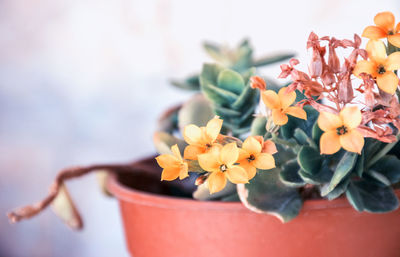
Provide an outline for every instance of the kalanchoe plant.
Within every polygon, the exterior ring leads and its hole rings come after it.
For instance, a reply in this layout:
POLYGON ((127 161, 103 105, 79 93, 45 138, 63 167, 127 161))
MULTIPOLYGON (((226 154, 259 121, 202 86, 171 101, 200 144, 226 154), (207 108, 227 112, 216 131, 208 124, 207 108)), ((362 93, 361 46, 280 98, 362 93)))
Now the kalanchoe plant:
MULTIPOLYGON (((182 125, 184 139, 179 146, 184 155, 180 157, 177 145, 173 146, 174 155, 164 154, 156 158, 163 169, 163 178, 174 179, 187 176, 188 172, 194 171, 198 177, 199 190, 193 196, 200 199, 234 199, 237 194, 245 206, 256 212, 273 214, 285 222, 297 216, 305 198, 323 197, 329 200, 344 196, 356 210, 381 213, 395 210, 400 205, 393 189, 400 180, 400 160, 389 152, 398 142, 400 125, 399 80, 396 74, 400 66, 398 31, 399 25, 395 28, 393 14, 387 12, 378 14, 375 18, 376 27, 367 27, 362 35, 371 38, 365 49, 361 49, 361 38, 355 34, 353 40, 340 40, 333 37, 320 37, 311 32, 306 47, 312 51, 312 57, 306 73, 294 67, 300 63, 294 58, 281 66, 280 78, 290 78, 292 83, 276 92, 276 88, 269 89, 262 77, 254 76, 252 70, 240 73, 214 65, 205 65, 200 76, 201 90, 206 99, 200 98, 203 104, 208 101, 211 105, 209 116, 220 115, 209 121, 205 127, 186 124, 182 125), (255 103, 261 101, 261 113, 254 116, 255 103), (339 57, 336 51, 349 52, 347 56, 339 57), (378 38, 389 37, 387 45, 378 38), (251 136, 247 134, 251 123, 251 136), (255 88, 261 93, 254 93, 255 88), (210 194, 204 193, 207 188, 210 194)), ((198 115, 199 108, 191 115, 198 115)))

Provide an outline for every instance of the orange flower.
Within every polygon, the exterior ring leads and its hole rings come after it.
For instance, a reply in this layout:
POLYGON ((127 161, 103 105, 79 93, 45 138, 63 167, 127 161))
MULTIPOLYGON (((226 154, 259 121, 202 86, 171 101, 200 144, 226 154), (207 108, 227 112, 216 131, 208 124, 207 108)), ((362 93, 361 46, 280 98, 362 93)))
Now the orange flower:
POLYGON ((184 128, 183 135, 185 140, 189 145, 185 148, 184 153, 184 158, 191 160, 197 160, 197 156, 204 153, 208 152, 215 144, 215 142, 220 132, 222 126, 223 120, 217 116, 211 120, 207 123, 206 127, 199 127, 192 124, 188 125, 184 128))
POLYGON ((181 180, 189 176, 188 173, 188 164, 183 160, 179 149, 177 145, 176 144, 171 147, 171 150, 173 154, 164 154, 157 157, 156 158, 157 162, 163 169, 161 177, 161 180, 165 180, 170 181, 177 179, 179 177, 181 180))
POLYGON ((264 103, 268 108, 272 110, 272 116, 273 122, 277 125, 285 125, 288 121, 287 114, 301 119, 307 119, 307 115, 305 111, 301 108, 296 106, 291 106, 294 102, 296 98, 296 93, 293 91, 289 93, 286 92, 286 87, 279 89, 278 95, 274 90, 267 90, 262 92, 262 99, 264 103))
POLYGON ((201 168, 212 173, 207 178, 210 193, 214 193, 222 190, 226 186, 227 179, 233 183, 238 184, 244 183, 248 183, 248 175, 246 171, 241 167, 235 164, 239 156, 239 150, 235 142, 224 145, 223 147, 215 147, 208 153, 202 154, 198 156, 198 161, 201 168))
POLYGON ((239 165, 247 171, 249 180, 253 178, 256 175, 257 169, 268 170, 266 169, 271 169, 275 167, 275 161, 272 155, 272 153, 276 152, 276 148, 274 143, 270 141, 264 142, 263 138, 261 137, 250 136, 244 141, 241 149, 240 149, 238 161, 239 165), (263 152, 263 147, 266 142, 268 147, 264 150, 275 149, 273 152, 263 152))
POLYGON ((375 26, 369 26, 364 29, 362 36, 367 38, 376 40, 377 39, 387 38, 390 43, 396 47, 400 47, 400 24, 399 22, 395 28, 395 19, 394 15, 390 12, 381 12, 376 15, 374 19, 375 26))
POLYGON ((400 69, 400 52, 391 53, 388 57, 386 53, 386 48, 383 42, 379 40, 370 40, 367 45, 366 49, 368 53, 369 61, 365 60, 360 60, 356 65, 353 72, 357 77, 362 73, 370 74, 374 79, 375 77, 379 88, 385 92, 390 94, 394 94, 397 88, 399 80, 398 76, 392 71, 400 69))
POLYGON ((318 125, 324 132, 320 140, 320 148, 321 154, 333 154, 339 151, 342 146, 346 151, 354 152, 361 154, 362 149, 364 145, 364 137, 357 129, 361 122, 362 118, 360 110, 355 106, 351 107, 347 107, 340 111, 340 114, 338 115, 326 112, 321 112, 317 122, 318 122, 318 125))

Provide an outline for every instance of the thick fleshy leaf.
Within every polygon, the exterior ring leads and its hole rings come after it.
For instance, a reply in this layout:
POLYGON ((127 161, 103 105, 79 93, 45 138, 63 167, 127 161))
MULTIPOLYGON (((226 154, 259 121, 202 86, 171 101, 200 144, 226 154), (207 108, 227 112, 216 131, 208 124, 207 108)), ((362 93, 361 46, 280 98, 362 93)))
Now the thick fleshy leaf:
POLYGON ((399 207, 399 202, 397 197, 392 188, 390 187, 381 186, 366 180, 361 180, 359 181, 352 181, 349 185, 348 189, 346 193, 347 198, 354 208, 359 211, 364 211, 376 213, 381 213, 393 211, 399 207))
POLYGON ((219 73, 217 80, 217 83, 218 87, 222 88, 228 91, 233 92, 239 95, 245 87, 245 83, 241 75, 238 73, 234 71, 229 69, 225 69, 219 73))
POLYGON ((174 80, 176 79, 171 80, 171 84, 179 88, 187 90, 196 90, 196 91, 200 89, 199 75, 197 74, 195 74, 183 80, 174 80))
POLYGON ((266 117, 261 116, 259 117, 255 117, 252 123, 251 128, 251 135, 259 135, 264 136, 266 132, 266 125, 267 121, 266 117))
POLYGON ((161 132, 159 131, 154 133, 153 140, 156 149, 158 153, 163 154, 171 154, 171 148, 173 145, 178 144, 179 149, 184 149, 187 145, 185 141, 165 132, 161 132))
POLYGON ((312 138, 317 145, 319 145, 320 141, 320 138, 324 132, 320 129, 317 122, 315 122, 312 129, 312 138))
POLYGON ((181 131, 184 131, 185 126, 190 125, 188 124, 193 124, 197 126, 205 126, 209 120, 210 120, 215 116, 210 103, 203 95, 199 94, 193 97, 184 103, 178 113, 178 124, 181 131))
POLYGON ((382 174, 383 175, 393 184, 400 182, 400 161, 396 156, 392 155, 387 155, 383 157, 370 168, 382 174))
POLYGON ((283 183, 288 186, 293 187, 300 187, 305 185, 306 184, 302 178, 300 177, 298 173, 300 168, 297 162, 297 160, 294 160, 290 161, 282 167, 282 171, 280 173, 280 178, 283 183))
POLYGON ((204 200, 202 201, 209 200, 213 200, 220 199, 227 196, 231 195, 236 192, 236 185, 231 183, 228 180, 226 185, 221 191, 211 194, 208 185, 208 183, 204 183, 198 186, 197 188, 193 193, 193 198, 199 200, 204 200))
POLYGON ((315 109, 310 106, 305 106, 304 109, 306 111, 307 115, 307 120, 300 119, 292 116, 289 116, 289 120, 288 121, 285 125, 281 127, 280 131, 284 139, 289 139, 289 140, 293 138, 294 134, 296 128, 299 128, 305 132, 310 138, 311 134, 312 128, 314 124, 318 117, 319 113, 315 109))
POLYGON ((339 197, 344 193, 345 193, 347 189, 350 182, 350 179, 348 178, 343 180, 332 190, 331 191, 328 183, 323 185, 321 188, 321 196, 325 197, 329 200, 331 200, 335 199, 339 197))
POLYGON ((335 189, 338 184, 342 182, 350 173, 356 164, 357 156, 355 153, 346 152, 337 165, 333 176, 330 182, 328 187, 324 191, 324 195, 328 194, 329 193, 335 189))
POLYGON ((281 182, 279 177, 280 169, 274 169, 267 172, 261 172, 250 182, 252 183, 238 185, 238 194, 243 204, 252 211, 260 213, 266 213, 274 216, 283 222, 288 222, 298 215, 302 206, 302 200, 296 188, 292 188, 288 187, 281 182))
POLYGON ((297 157, 298 164, 300 165, 301 169, 310 174, 315 174, 319 172, 321 168, 322 162, 323 159, 318 150, 312 147, 308 146, 302 146, 300 150, 297 157))

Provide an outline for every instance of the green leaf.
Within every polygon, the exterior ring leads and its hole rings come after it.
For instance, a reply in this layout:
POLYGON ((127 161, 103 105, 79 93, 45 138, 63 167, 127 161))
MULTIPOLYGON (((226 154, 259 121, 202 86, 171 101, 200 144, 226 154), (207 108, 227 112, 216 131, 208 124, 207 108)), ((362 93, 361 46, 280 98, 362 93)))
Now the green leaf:
POLYGON ((255 117, 252 123, 251 128, 251 135, 257 135, 264 136, 266 132, 266 125, 267 121, 266 117, 260 116, 259 117, 255 117))
POLYGON ((312 128, 319 114, 316 110, 309 106, 305 106, 304 109, 306 111, 307 115, 307 120, 303 120, 289 115, 288 123, 281 127, 280 130, 283 138, 288 139, 292 138, 294 136, 294 132, 296 128, 299 128, 303 130, 311 138, 311 134, 312 128))
POLYGON ((310 174, 315 174, 319 172, 321 168, 322 162, 322 158, 319 152, 319 151, 312 147, 308 146, 302 146, 298 154, 297 160, 301 168, 301 169, 310 174))
POLYGON ((294 132, 294 137, 297 141, 299 144, 304 145, 308 145, 315 148, 316 149, 318 149, 316 144, 315 143, 302 129, 298 128, 296 128, 294 132))
POLYGON ((335 199, 345 193, 350 182, 350 179, 349 178, 342 180, 331 192, 329 189, 329 183, 325 184, 321 187, 321 196, 326 197, 327 197, 328 200, 332 200, 335 199))
POLYGON ((270 214, 278 218, 283 222, 288 222, 298 215, 302 206, 302 200, 296 188, 291 188, 284 185, 280 180, 279 176, 280 170, 276 168, 266 171, 260 171, 254 179, 252 179, 250 183, 238 185, 238 193, 241 200, 244 205, 251 210, 260 213, 265 213, 270 214))
POLYGON ((296 55, 293 54, 275 54, 267 56, 253 61, 252 66, 258 67, 272 64, 284 61, 285 60, 292 58, 296 55))
POLYGON ((234 93, 238 95, 241 93, 245 86, 245 83, 241 75, 233 70, 225 69, 219 73, 217 80, 217 83, 218 87, 234 93))
POLYGON ((398 199, 395 194, 391 187, 384 187, 377 185, 377 184, 367 180, 362 180, 358 181, 352 181, 349 186, 346 195, 349 201, 357 211, 366 211, 376 213, 382 213, 392 211, 398 208, 399 204, 398 199))
POLYGON ((284 184, 290 187, 300 187, 305 185, 306 184, 302 178, 300 177, 298 173, 300 168, 297 162, 297 160, 292 160, 283 165, 282 170, 280 173, 280 178, 283 184, 284 184))
POLYGON ((382 174, 381 173, 371 169, 366 172, 372 179, 373 179, 386 186, 390 186, 391 184, 390 180, 382 174))
POLYGON ((338 184, 345 178, 349 175, 355 164, 357 159, 357 155, 356 153, 346 152, 342 158, 339 162, 334 173, 329 185, 326 191, 328 193, 335 189, 338 184))
POLYGON ((198 90, 200 89, 200 85, 199 76, 198 74, 194 75, 193 75, 183 80, 171 80, 171 84, 179 88, 187 90, 198 90))
POLYGON ((177 144, 182 153, 183 150, 186 146, 187 145, 185 141, 165 132, 163 132, 159 131, 154 133, 153 140, 156 149, 158 153, 163 154, 170 154, 172 153, 170 147, 176 144, 177 144))
POLYGON ((393 184, 400 182, 400 161, 396 156, 392 155, 387 155, 383 157, 376 163, 376 164, 371 167, 371 169, 376 171, 383 175, 384 176, 393 184))
POLYGON ((320 137, 322 136, 323 132, 319 127, 317 122, 315 122, 312 129, 312 138, 317 145, 319 146, 320 137))
POLYGON ((224 189, 218 192, 211 194, 210 195, 209 189, 207 183, 204 183, 198 186, 196 190, 193 193, 193 198, 195 199, 204 201, 209 200, 213 200, 220 199, 224 197, 232 195, 236 190, 236 185, 228 181, 227 184, 224 189))
POLYGON ((209 120, 211 120, 215 115, 210 103, 203 95, 199 94, 193 97, 183 104, 182 108, 178 111, 178 121, 180 130, 183 131, 183 129, 186 125, 193 124, 199 126, 205 126, 209 120))
POLYGON ((361 153, 362 154, 358 156, 357 159, 355 166, 354 171, 359 177, 362 177, 363 171, 364 173, 365 165, 365 159, 364 148, 361 153))

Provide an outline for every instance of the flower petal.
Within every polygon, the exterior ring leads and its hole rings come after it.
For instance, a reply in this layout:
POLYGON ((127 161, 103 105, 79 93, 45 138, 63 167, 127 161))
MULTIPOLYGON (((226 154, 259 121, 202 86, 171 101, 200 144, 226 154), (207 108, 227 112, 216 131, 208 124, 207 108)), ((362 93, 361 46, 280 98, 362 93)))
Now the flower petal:
POLYGON ((361 155, 361 151, 364 145, 364 138, 362 134, 358 131, 355 129, 349 131, 349 132, 345 134, 340 136, 340 143, 342 147, 346 150, 351 152, 355 152, 361 155))
POLYGON ((300 107, 296 106, 293 106, 286 108, 285 113, 295 117, 298 118, 306 120, 307 118, 307 113, 300 107))
POLYGON ((180 160, 182 160, 182 156, 177 144, 176 144, 172 146, 171 149, 171 150, 175 157, 176 157, 180 160))
POLYGON ((261 152, 262 148, 262 146, 258 140, 251 136, 250 135, 243 143, 242 148, 250 154, 257 154, 261 152))
POLYGON ((185 161, 185 164, 184 162, 180 169, 179 178, 181 180, 189 176, 188 171, 188 165, 185 161))
POLYGON ((377 83, 379 88, 385 92, 390 94, 394 94, 396 90, 398 85, 399 79, 395 74, 395 73, 391 71, 388 71, 384 73, 384 74, 377 77, 377 83))
POLYGON ((360 76, 361 73, 364 73, 372 75, 374 77, 376 77, 376 72, 377 68, 375 63, 370 61, 365 60, 362 60, 358 61, 353 71, 353 74, 356 76, 360 76))
POLYGON ((278 94, 275 91, 271 90, 265 90, 267 91, 263 91, 261 95, 263 103, 270 109, 277 109, 281 108, 281 105, 278 94))
POLYGON ((393 13, 386 11, 388 12, 382 12, 377 14, 374 18, 374 23, 379 27, 383 29, 387 32, 390 30, 394 29, 395 23, 395 18, 393 14, 393 13))
POLYGON ((240 163, 240 167, 242 167, 246 171, 248 176, 248 180, 250 180, 255 177, 256 173, 257 173, 257 169, 246 160, 240 163))
POLYGON ((332 113, 326 112, 320 112, 320 113, 319 117, 317 121, 319 126, 321 130, 326 131, 332 131, 339 127, 343 125, 342 121, 338 115, 332 113))
POLYGON ((223 120, 218 118, 218 116, 208 122, 206 126, 206 132, 207 134, 211 139, 213 143, 217 138, 220 132, 222 126, 223 120))
POLYGON ((239 150, 235 142, 227 144, 222 148, 220 155, 220 162, 228 166, 232 165, 238 160, 239 154, 239 150))
POLYGON ((398 33, 394 35, 389 35, 388 37, 388 41, 393 45, 399 48, 400 48, 400 33, 398 33))
POLYGON ((296 92, 294 91, 287 93, 287 87, 284 87, 279 90, 278 95, 280 100, 281 106, 281 108, 285 109, 291 105, 292 104, 293 104, 296 99, 296 92))
POLYGON ((226 177, 224 173, 220 171, 215 171, 217 172, 212 172, 207 179, 208 183, 209 190, 211 194, 214 193, 221 191, 226 185, 226 181, 227 183, 226 177))
MULTIPOLYGON (((386 60, 385 67, 386 70, 389 71, 399 70, 400 68, 400 52, 396 52, 391 54, 390 54, 386 60)), ((400 37, 400 34, 399 35, 400 37)))
POLYGON ((386 47, 382 40, 370 40, 369 41, 366 46, 366 51, 367 49, 369 59, 373 60, 379 63, 383 63, 387 56, 386 47))
POLYGON ((179 167, 170 167, 168 168, 164 168, 161 175, 161 180, 171 181, 177 179, 179 177, 181 168, 179 167))
POLYGON ((260 154, 259 154, 253 162, 254 162, 253 164, 256 168, 260 169, 265 170, 271 169, 275 167, 275 161, 272 155, 267 153, 262 153, 260 154))
POLYGON ((272 117, 274 124, 279 125, 284 125, 288 122, 288 118, 286 114, 284 113, 279 109, 274 109, 272 112, 272 117))
POLYGON ((235 165, 231 167, 226 171, 226 175, 230 182, 237 184, 249 183, 248 182, 248 174, 245 169, 237 165, 235 165))
POLYGON ((344 124, 348 129, 352 129, 358 127, 360 124, 362 120, 362 116, 361 112, 357 106, 353 106, 349 107, 345 107, 344 110, 343 108, 339 115, 343 122, 343 126, 344 124))
POLYGON ((201 142, 202 134, 201 128, 198 127, 198 126, 191 124, 184 127, 183 136, 186 142, 191 145, 195 144, 199 144, 201 142))
POLYGON ((163 154, 157 157, 156 156, 156 160, 159 166, 163 168, 167 168, 174 167, 178 165, 179 165, 180 161, 174 156, 170 154, 163 154))
POLYGON ((375 26, 369 26, 365 28, 362 34, 362 37, 365 37, 371 39, 379 39, 384 38, 388 35, 387 34, 384 30, 379 27, 375 26))
POLYGON ((250 156, 250 154, 246 151, 240 148, 239 149, 239 156, 237 162, 240 162, 244 160, 248 161, 247 160, 250 156))
POLYGON ((219 151, 211 151, 211 152, 203 154, 198 155, 198 161, 201 168, 206 171, 212 172, 216 171, 220 171, 220 167, 221 163, 219 161, 219 151))
POLYGON ((262 152, 265 153, 274 154, 278 152, 276 147, 275 143, 270 140, 266 140, 263 145, 262 152))
POLYGON ((186 159, 193 160, 197 160, 199 154, 201 154, 205 153, 205 148, 199 146, 191 145, 187 145, 184 151, 184 158, 186 159))
POLYGON ((333 154, 339 151, 341 147, 339 135, 334 131, 331 131, 323 133, 320 139, 320 150, 321 154, 333 154))

